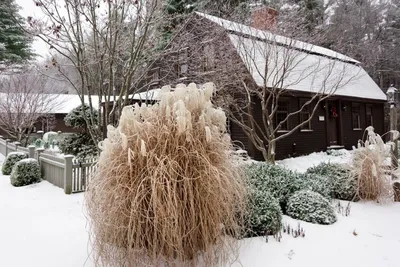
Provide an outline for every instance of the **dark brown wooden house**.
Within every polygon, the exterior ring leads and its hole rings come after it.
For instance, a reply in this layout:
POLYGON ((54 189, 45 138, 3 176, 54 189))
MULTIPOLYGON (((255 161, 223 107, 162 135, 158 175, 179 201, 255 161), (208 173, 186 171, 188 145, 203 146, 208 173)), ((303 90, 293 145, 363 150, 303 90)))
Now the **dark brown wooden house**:
MULTIPOLYGON (((334 148, 343 148, 350 149, 357 144, 358 140, 363 138, 365 128, 372 125, 377 133, 382 134, 384 130, 384 104, 387 97, 361 66, 360 62, 331 50, 301 42, 258 29, 200 13, 195 13, 183 24, 182 28, 166 48, 164 55, 154 62, 145 83, 149 84, 148 89, 156 88, 166 84, 215 82, 217 88, 228 87, 237 92, 238 97, 243 96, 244 86, 251 88, 276 86, 272 80, 278 76, 283 78, 279 81, 285 92, 280 99, 275 121, 279 123, 292 112, 298 111, 302 104, 314 95, 329 95, 329 98, 319 104, 310 122, 277 143, 276 159, 280 159, 334 148), (293 60, 292 67, 288 67, 285 61, 293 60), (296 58, 288 59, 295 52, 296 58)), ((262 160, 262 155, 254 146, 242 129, 234 123, 230 123, 231 138, 248 151, 249 155, 255 159, 262 160)), ((283 134, 310 116, 310 109, 304 109, 281 126, 277 134, 283 134)), ((259 102, 255 99, 252 104, 253 117, 262 122, 262 114, 259 102)), ((270 12, 260 12, 257 14, 270 14, 270 12)))

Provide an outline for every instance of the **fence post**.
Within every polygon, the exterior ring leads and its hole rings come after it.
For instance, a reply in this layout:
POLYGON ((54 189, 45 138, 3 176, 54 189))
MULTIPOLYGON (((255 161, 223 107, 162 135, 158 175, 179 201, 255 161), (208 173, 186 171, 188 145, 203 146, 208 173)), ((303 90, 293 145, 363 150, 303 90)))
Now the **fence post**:
POLYGON ((18 149, 18 145, 19 146, 22 144, 20 142, 14 142, 14 144, 16 148, 15 152, 16 151, 17 153, 18 149))
POLYGON ((74 156, 70 155, 65 155, 67 156, 64 156, 65 163, 64 176, 64 190, 65 194, 71 194, 72 192, 72 170, 73 164, 72 159, 73 161, 74 156))
POLYGON ((39 163, 40 165, 40 155, 44 150, 44 148, 40 148, 36 149, 37 154, 37 158, 36 159, 39 163))
POLYGON ((8 144, 10 140, 11 139, 6 139, 5 142, 6 149, 5 150, 5 155, 7 158, 8 152, 8 144))
POLYGON ((35 156, 35 146, 31 145, 29 147, 28 145, 29 153, 29 158, 34 158, 35 156))

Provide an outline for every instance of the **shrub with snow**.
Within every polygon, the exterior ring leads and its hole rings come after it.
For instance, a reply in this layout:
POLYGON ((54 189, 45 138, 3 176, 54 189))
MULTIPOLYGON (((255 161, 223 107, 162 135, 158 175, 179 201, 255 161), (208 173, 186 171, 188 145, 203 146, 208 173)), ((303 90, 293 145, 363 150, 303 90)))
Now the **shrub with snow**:
POLYGON ((248 212, 248 216, 246 219, 247 226, 246 237, 262 236, 267 235, 274 235, 279 232, 282 226, 282 212, 278 201, 270 192, 266 190, 262 190, 252 189, 249 194, 248 212))
POLYGON ((331 181, 330 177, 322 175, 316 174, 310 174, 306 173, 301 175, 302 184, 300 188, 310 190, 316 192, 320 194, 326 198, 330 198, 332 197, 334 193, 332 181, 331 181))
POLYGON ((88 157, 96 156, 98 153, 98 148, 87 129, 86 121, 85 120, 85 115, 87 120, 92 122, 96 125, 98 122, 98 111, 94 109, 91 113, 89 106, 85 105, 74 109, 64 118, 65 124, 74 128, 80 129, 82 131, 80 133, 72 134, 66 136, 60 139, 58 143, 59 148, 63 154, 71 154, 81 159, 88 157))
POLYGON ((288 201, 287 210, 287 214, 293 218, 298 219, 309 222, 319 224, 333 224, 337 220, 335 212, 333 208, 328 200, 318 193, 307 190, 302 190, 297 192, 290 197, 288 201))
POLYGON ((11 184, 16 187, 28 185, 39 182, 41 178, 41 173, 40 168, 38 162, 34 159, 29 158, 27 159, 23 159, 16 163, 12 170, 10 178, 11 184))
POLYGON ((15 164, 21 160, 28 158, 28 156, 26 153, 22 152, 12 152, 8 154, 3 164, 2 169, 2 174, 5 175, 10 175, 15 164))
POLYGON ((325 177, 330 181, 329 184, 333 189, 332 193, 332 197, 343 200, 357 200, 356 195, 356 183, 355 179, 350 176, 350 172, 349 168, 343 165, 338 164, 326 163, 322 163, 318 165, 310 168, 305 172, 310 175, 319 175, 325 177))
POLYGON ((275 198, 279 201, 282 211, 285 212, 288 198, 295 192, 302 189, 304 185, 301 174, 291 171, 279 166, 275 165, 268 164, 263 162, 259 162, 250 164, 246 169, 246 173, 248 178, 248 181, 252 187, 260 191, 270 191, 275 198))

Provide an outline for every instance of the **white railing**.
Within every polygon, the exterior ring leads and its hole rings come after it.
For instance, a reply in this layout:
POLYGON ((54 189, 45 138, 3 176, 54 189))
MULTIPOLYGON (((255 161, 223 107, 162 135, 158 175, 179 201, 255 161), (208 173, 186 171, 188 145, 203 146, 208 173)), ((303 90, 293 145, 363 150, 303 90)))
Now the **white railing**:
POLYGON ((33 146, 29 146, 28 148, 23 147, 17 142, 13 143, 0 137, 0 153, 6 157, 11 152, 19 151, 27 153, 29 157, 37 159, 40 165, 42 174, 42 178, 56 186, 62 188, 66 194, 81 192, 85 191, 90 180, 90 174, 95 170, 96 164, 96 159, 90 159, 83 161, 74 160, 74 156, 70 155, 64 156, 61 157, 45 153, 44 149, 33 146))

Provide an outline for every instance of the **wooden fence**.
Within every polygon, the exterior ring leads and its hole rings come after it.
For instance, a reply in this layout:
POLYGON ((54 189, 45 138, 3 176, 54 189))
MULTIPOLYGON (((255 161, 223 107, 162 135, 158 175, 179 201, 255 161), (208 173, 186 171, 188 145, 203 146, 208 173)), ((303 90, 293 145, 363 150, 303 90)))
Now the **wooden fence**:
POLYGON ((54 185, 63 189, 66 194, 81 192, 85 191, 90 180, 90 174, 95 170, 97 161, 94 159, 90 159, 83 161, 75 160, 73 155, 62 156, 62 157, 48 154, 41 148, 35 148, 35 146, 30 146, 27 148, 23 147, 18 143, 12 143, 8 140, 5 140, 0 137, 0 153, 5 156, 12 152, 20 151, 28 154, 30 158, 34 158, 37 159, 40 165, 43 179, 46 180, 54 185))

